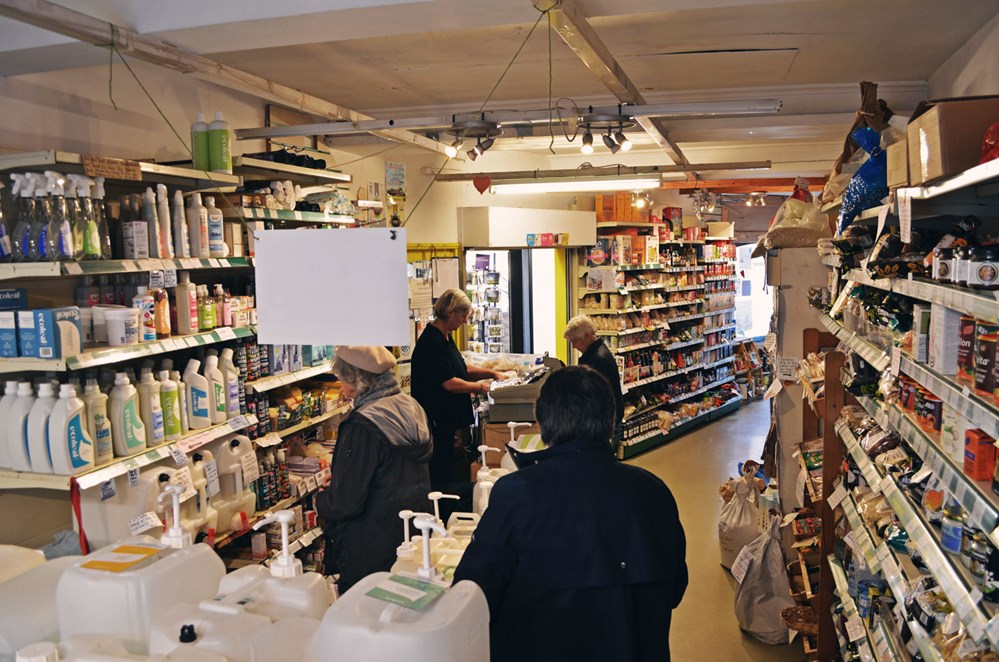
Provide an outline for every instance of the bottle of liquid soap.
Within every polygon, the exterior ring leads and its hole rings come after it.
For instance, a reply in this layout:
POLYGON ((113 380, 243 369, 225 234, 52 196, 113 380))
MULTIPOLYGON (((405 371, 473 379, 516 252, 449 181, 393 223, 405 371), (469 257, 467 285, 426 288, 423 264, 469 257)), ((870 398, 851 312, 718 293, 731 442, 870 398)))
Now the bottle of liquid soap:
POLYGON ((161 254, 162 243, 160 233, 160 225, 155 194, 151 187, 147 187, 145 191, 142 195, 142 206, 141 210, 142 218, 147 227, 148 246, 149 258, 161 258, 166 256, 161 254))
POLYGON ((52 473, 53 471, 48 444, 48 424, 50 415, 56 403, 55 390, 50 382, 43 382, 38 387, 38 396, 33 405, 27 419, 28 452, 31 464, 31 471, 37 473, 52 473))
POLYGON ((175 441, 181 437, 182 433, 180 402, 180 395, 178 385, 170 379, 169 371, 164 370, 159 373, 160 393, 160 400, 164 424, 164 434, 167 442, 175 441))
POLYGON ((67 213, 67 208, 64 194, 65 178, 60 173, 53 171, 45 171, 45 175, 48 180, 47 190, 51 196, 49 210, 50 214, 47 235, 47 249, 50 253, 50 259, 60 261, 73 260, 75 252, 72 229, 67 213))
POLYGON ((75 387, 71 384, 63 384, 60 388, 59 399, 52 410, 48 423, 48 443, 53 472, 59 475, 75 475, 95 467, 95 446, 87 431, 85 423, 85 406, 83 401, 77 397, 75 387))
POLYGON ((226 348, 222 350, 219 360, 219 369, 222 375, 225 388, 225 398, 226 402, 227 418, 232 418, 240 415, 239 371, 233 362, 233 355, 234 353, 232 348, 226 348))
POLYGON ((203 374, 209 383, 209 404, 210 416, 212 424, 220 424, 227 421, 226 385, 221 371, 218 366, 219 360, 218 354, 213 350, 209 350, 205 358, 203 374))
POLYGON ((4 396, 0 400, 0 468, 10 468, 11 465, 9 445, 7 439, 7 422, 12 408, 17 399, 17 380, 6 381, 4 396))
POLYGON ((194 430, 206 428, 212 424, 210 398, 210 382, 198 372, 201 366, 201 362, 195 359, 191 359, 183 375, 183 380, 187 387, 187 409, 190 429, 194 430))
POLYGON ((212 172, 231 174, 232 170, 231 141, 232 137, 230 125, 224 120, 221 111, 216 111, 214 120, 208 126, 209 158, 209 164, 212 172))
POLYGON ((94 198, 93 202, 95 218, 97 222, 101 251, 101 259, 108 260, 112 259, 112 252, 111 235, 109 219, 109 213, 105 207, 105 200, 104 177, 96 177, 94 180, 94 198))
POLYGON ((138 393, 126 374, 120 372, 115 375, 114 387, 109 398, 113 448, 115 456, 126 456, 143 451, 147 448, 147 441, 146 429, 141 420, 138 393))
POLYGON ((26 472, 32 471, 29 450, 27 421, 35 401, 34 392, 31 382, 18 382, 17 391, 17 398, 11 406, 8 417, 0 422, 6 429, 6 434, 11 470, 26 472))
POLYGON ((197 287, 198 307, 198 322, 199 330, 203 332, 211 331, 214 327, 214 311, 211 306, 211 299, 208 295, 206 285, 200 285, 197 287))
POLYGON ((186 213, 190 246, 190 253, 192 257, 209 257, 209 238, 207 209, 203 206, 200 193, 193 193, 186 213))
POLYGON ((164 416, 161 404, 161 384, 153 378, 151 369, 143 368, 137 389, 139 397, 140 417, 147 432, 147 446, 151 447, 161 445, 165 440, 165 431, 164 416))
POLYGON ((191 429, 188 416, 188 387, 183 381, 180 372, 175 370, 169 370, 170 380, 177 385, 181 431, 182 435, 186 434, 191 429))
POLYGON ((33 195, 33 187, 34 181, 27 174, 11 174, 11 179, 13 183, 11 191, 13 196, 17 198, 17 206, 16 221, 13 228, 12 247, 12 258, 14 262, 27 261, 31 259, 29 247, 32 224, 35 213, 35 201, 33 195))
POLYGON ((228 248, 224 239, 224 223, 223 212, 215 206, 215 201, 213 196, 205 196, 205 205, 208 221, 209 251, 210 257, 226 257, 228 253, 228 248))
POLYGON ((171 212, 173 235, 173 244, 176 258, 187 258, 191 257, 189 240, 188 235, 188 227, 183 200, 183 196, 180 190, 176 190, 174 195, 171 212))
POLYGON ((197 288, 190 280, 190 273, 185 271, 179 274, 178 284, 175 289, 175 300, 178 334, 185 335, 197 333, 200 327, 197 288))
POLYGON ((193 167, 198 170, 208 171, 211 170, 210 160, 209 139, 209 126, 203 113, 198 113, 195 121, 191 126, 191 147, 193 163, 193 167))
POLYGON ((132 307, 139 309, 139 343, 150 342, 157 340, 157 335, 155 319, 155 302, 153 296, 149 294, 147 286, 137 286, 137 293, 132 301, 132 307))
POLYGON ((112 461, 114 454, 112 443, 112 433, 107 408, 108 396, 100 390, 96 379, 87 379, 84 389, 83 401, 86 407, 87 427, 88 433, 94 445, 95 457, 95 466, 100 466, 112 461))
POLYGON ((160 257, 170 259, 175 258, 175 252, 169 203, 167 195, 167 188, 165 184, 157 184, 156 190, 157 216, 159 222, 160 252, 160 257))

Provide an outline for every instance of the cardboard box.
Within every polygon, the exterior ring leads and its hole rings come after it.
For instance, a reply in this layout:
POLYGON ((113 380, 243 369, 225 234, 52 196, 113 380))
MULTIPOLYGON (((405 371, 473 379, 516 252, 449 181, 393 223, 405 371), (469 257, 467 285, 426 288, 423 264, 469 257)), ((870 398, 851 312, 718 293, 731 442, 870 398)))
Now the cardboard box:
POLYGON ((81 320, 79 307, 74 306, 33 310, 37 333, 37 358, 50 359, 68 358, 80 354, 83 349, 81 320))
POLYGON ((5 358, 12 358, 18 356, 18 346, 16 316, 16 311, 0 311, 0 357, 5 358))
POLYGON ((599 223, 604 222, 608 223, 617 222, 616 215, 616 195, 605 195, 599 194, 595 196, 595 203, 596 221, 599 223))
POLYGON ((290 371, 299 371, 303 369, 303 361, 302 346, 295 344, 293 345, 286 345, 286 351, 288 358, 288 367, 290 371))
MULTIPOLYGON (((503 453, 490 452, 486 454, 487 465, 491 468, 499 467, 502 459, 506 451, 506 445, 510 439, 510 431, 506 424, 493 423, 487 424, 483 427, 483 443, 492 448, 497 448, 503 450, 503 453)), ((516 428, 515 433, 517 437, 524 434, 540 434, 540 429, 539 424, 535 423, 529 426, 516 428)))
POLYGON ((888 146, 887 153, 887 183, 890 188, 905 187, 909 185, 909 156, 907 142, 905 139, 888 146))
POLYGON ((929 350, 928 363, 929 367, 944 375, 956 375, 958 366, 958 343, 954 341, 959 336, 961 314, 934 302, 931 306, 931 318, 929 334, 929 350))
POLYGON ((642 254, 640 261, 641 264, 654 264, 659 262, 659 239, 657 235, 647 236, 639 237, 638 245, 634 250, 641 250, 642 254))
POLYGON ((915 185, 958 174, 978 164, 981 154, 981 145, 985 132, 989 126, 999 120, 999 96, 974 98, 941 100, 921 103, 913 114, 907 129, 907 143, 909 166, 910 185, 915 185))
POLYGON ((0 289, 0 311, 10 311, 28 309, 28 297, 26 288, 15 288, 13 289, 0 289))
POLYGON ((271 345, 269 356, 269 368, 271 376, 284 373, 288 371, 288 359, 287 346, 283 345, 271 345))
POLYGON ((963 469, 965 474, 974 480, 991 480, 994 475, 996 464, 996 448, 993 439, 983 431, 979 429, 968 429, 965 434, 965 452, 963 469))
POLYGON ((614 236, 614 248, 612 256, 612 264, 621 265, 629 265, 632 263, 633 237, 629 235, 620 234, 614 236))
POLYGON ((734 238, 734 224, 730 222, 707 222, 707 235, 710 237, 734 238))
POLYGON ((612 258, 614 239, 608 235, 603 237, 598 237, 596 245, 586 250, 586 266, 593 266, 598 267, 612 264, 613 256, 612 258))
POLYGON ((913 304, 912 314, 913 316, 913 329, 914 335, 912 347, 913 355, 917 363, 927 363, 929 351, 929 334, 931 319, 931 306, 925 303, 913 304))
POLYGON ((28 310, 22 310, 16 312, 18 340, 18 355, 22 357, 38 357, 38 334, 35 320, 34 311, 28 310))

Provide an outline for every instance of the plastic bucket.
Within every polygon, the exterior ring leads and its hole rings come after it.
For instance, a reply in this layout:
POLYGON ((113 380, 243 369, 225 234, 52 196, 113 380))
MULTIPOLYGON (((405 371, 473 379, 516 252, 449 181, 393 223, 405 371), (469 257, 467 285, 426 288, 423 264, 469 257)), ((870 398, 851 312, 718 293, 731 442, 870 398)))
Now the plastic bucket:
POLYGON ((109 345, 114 346, 134 345, 138 344, 139 334, 139 318, 140 310, 135 308, 108 309, 104 314, 107 327, 107 336, 109 345))
POLYGON ((108 342, 107 330, 105 314, 110 310, 119 310, 124 308, 123 306, 113 305, 99 305, 91 308, 93 317, 92 320, 94 341, 98 343, 104 343, 108 342))

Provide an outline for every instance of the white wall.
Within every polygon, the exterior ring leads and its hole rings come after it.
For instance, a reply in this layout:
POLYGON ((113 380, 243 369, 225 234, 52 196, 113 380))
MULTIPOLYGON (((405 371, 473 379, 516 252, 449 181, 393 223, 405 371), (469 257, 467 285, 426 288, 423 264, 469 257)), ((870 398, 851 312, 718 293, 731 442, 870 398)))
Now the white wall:
POLYGON ((929 90, 930 98, 942 98, 962 96, 999 94, 999 13, 987 23, 940 67, 929 79, 929 90))

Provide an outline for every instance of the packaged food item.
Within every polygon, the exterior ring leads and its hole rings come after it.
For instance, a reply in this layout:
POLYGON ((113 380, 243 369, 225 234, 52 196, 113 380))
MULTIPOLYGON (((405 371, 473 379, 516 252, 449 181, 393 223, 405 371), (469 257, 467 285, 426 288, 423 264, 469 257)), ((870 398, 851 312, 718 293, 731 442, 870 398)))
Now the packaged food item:
POLYGON ((992 398, 996 387, 996 354, 999 347, 999 325, 979 320, 976 324, 976 335, 974 355, 974 382, 976 393, 992 398))
POLYGON ((994 444, 995 440, 983 431, 976 428, 966 430, 965 437, 965 454, 963 470, 966 475, 974 480, 991 480, 995 474, 996 460, 996 448, 994 444))

